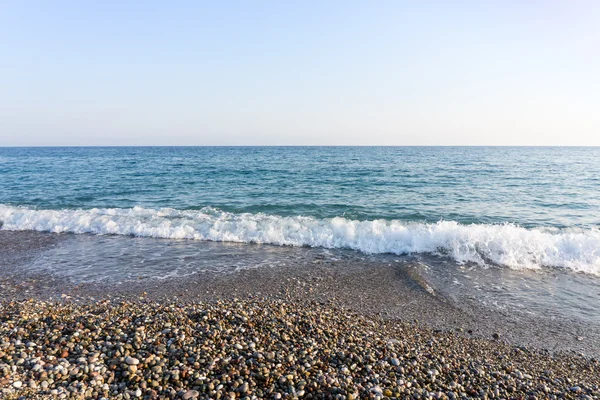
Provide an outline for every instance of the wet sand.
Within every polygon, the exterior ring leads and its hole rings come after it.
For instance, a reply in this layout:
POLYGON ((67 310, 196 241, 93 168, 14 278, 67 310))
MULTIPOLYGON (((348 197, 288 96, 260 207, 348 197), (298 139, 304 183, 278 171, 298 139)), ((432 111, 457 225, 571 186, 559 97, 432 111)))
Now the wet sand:
POLYGON ((456 304, 425 280, 418 264, 407 262, 400 263, 362 262, 353 259, 351 263, 342 260, 332 261, 318 254, 309 253, 301 265, 275 266, 238 270, 228 273, 203 272, 181 278, 157 279, 142 279, 121 284, 73 284, 52 275, 23 273, 19 266, 30 261, 36 254, 61 243, 70 236, 31 232, 12 232, 0 231, 0 242, 4 245, 0 261, 0 283, 5 299, 60 299, 65 295, 82 302, 107 298, 135 299, 142 295, 150 299, 165 302, 176 300, 181 302, 212 301, 223 299, 262 297, 300 303, 312 301, 330 304, 367 316, 372 316, 426 326, 436 330, 452 331, 465 336, 504 341, 515 346, 523 346, 556 352, 569 351, 592 356, 600 356, 600 328, 580 321, 537 318, 493 310, 480 306, 475 302, 456 304))

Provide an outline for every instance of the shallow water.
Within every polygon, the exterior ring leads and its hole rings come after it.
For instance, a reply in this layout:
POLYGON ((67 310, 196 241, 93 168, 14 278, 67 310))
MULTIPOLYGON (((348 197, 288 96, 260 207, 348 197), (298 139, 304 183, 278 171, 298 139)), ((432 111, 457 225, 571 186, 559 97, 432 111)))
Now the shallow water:
MULTIPOLYGON (((36 252, 34 256, 18 265, 24 277, 47 273, 76 285, 82 283, 118 286, 143 281, 157 283, 171 279, 202 279, 203 274, 229 274, 244 270, 258 268, 306 268, 314 263, 327 263, 339 268, 350 268, 354 265, 396 265, 400 268, 410 267, 414 275, 426 288, 443 297, 459 308, 467 310, 473 302, 495 312, 548 318, 568 318, 600 326, 600 291, 596 277, 583 274, 572 274, 559 269, 552 271, 517 271, 496 267, 483 267, 476 265, 459 265, 450 258, 427 255, 403 256, 384 254, 370 255, 348 250, 181 240, 171 240, 113 235, 109 236, 61 234, 55 244, 36 252)), ((11 240, 9 231, 4 233, 1 241, 3 245, 11 240)), ((363 272, 368 279, 368 268, 363 272)))
POLYGON ((508 342, 552 350, 571 350, 597 356, 600 343, 600 323, 596 311, 599 306, 596 277, 585 274, 575 274, 557 270, 553 273, 534 271, 518 271, 497 267, 483 268, 477 265, 458 265, 451 258, 426 255, 400 256, 385 254, 369 255, 350 250, 162 239, 114 235, 64 234, 0 231, 0 285, 7 298, 20 297, 62 298, 65 292, 81 299, 140 295, 147 292, 154 298, 205 300, 242 296, 282 296, 300 301, 334 299, 336 304, 362 312, 409 320, 417 319, 438 329, 462 329, 480 337, 490 338, 497 333, 508 342))

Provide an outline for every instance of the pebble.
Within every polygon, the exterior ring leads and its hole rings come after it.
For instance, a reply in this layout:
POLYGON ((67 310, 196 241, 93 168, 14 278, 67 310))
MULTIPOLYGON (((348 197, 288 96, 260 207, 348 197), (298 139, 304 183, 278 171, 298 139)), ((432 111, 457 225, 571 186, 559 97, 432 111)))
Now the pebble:
POLYGON ((553 355, 531 349, 519 351, 504 342, 471 338, 451 332, 435 331, 415 324, 356 314, 330 304, 309 302, 301 304, 266 298, 209 302, 153 302, 145 299, 78 304, 76 300, 56 303, 39 301, 0 301, 0 378, 0 397, 13 398, 59 398, 236 399, 330 398, 334 399, 385 398, 550 398, 599 398, 600 361, 575 354, 553 355))
POLYGON ((138 365, 140 361, 136 358, 128 356, 125 360, 125 363, 129 365, 138 365))
POLYGON ((197 391, 195 390, 189 390, 185 392, 182 397, 183 400, 188 400, 195 399, 201 394, 197 391))

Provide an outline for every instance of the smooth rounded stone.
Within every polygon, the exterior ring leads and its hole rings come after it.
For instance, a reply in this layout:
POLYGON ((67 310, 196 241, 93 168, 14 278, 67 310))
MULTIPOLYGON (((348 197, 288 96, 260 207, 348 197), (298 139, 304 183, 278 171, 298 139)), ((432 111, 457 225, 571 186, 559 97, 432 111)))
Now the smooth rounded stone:
POLYGON ((400 363, 399 359, 395 358, 392 358, 390 361, 393 366, 399 366, 400 364, 400 363))
POLYGON ((519 379, 523 379, 524 377, 523 373, 521 371, 517 370, 515 372, 514 370, 514 375, 519 379))
POLYGON ((14 382, 13 382, 12 386, 17 389, 21 388, 23 384, 21 381, 16 381, 14 382))
POLYGON ((194 390, 188 390, 182 395, 182 399, 184 400, 188 400, 195 399, 201 394, 198 391, 194 390))
POLYGON ((127 356, 125 359, 125 363, 129 365, 137 365, 141 362, 138 359, 130 356, 127 356))

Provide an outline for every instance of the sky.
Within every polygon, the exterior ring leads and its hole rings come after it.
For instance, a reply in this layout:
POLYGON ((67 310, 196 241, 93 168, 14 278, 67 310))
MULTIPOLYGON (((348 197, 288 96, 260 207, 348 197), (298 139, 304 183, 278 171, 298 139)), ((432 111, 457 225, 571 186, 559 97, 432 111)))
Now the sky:
POLYGON ((0 0, 0 146, 129 145, 600 145, 600 1, 561 0, 435 1, 310 1, 126 1, 0 0))

